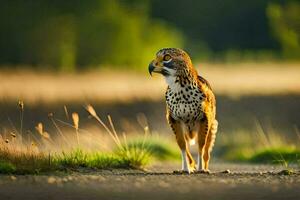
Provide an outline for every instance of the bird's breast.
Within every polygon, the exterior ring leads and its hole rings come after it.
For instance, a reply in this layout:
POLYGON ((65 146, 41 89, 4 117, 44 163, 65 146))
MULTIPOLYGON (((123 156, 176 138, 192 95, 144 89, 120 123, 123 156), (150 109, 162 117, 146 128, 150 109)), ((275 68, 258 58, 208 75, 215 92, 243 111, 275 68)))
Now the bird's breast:
POLYGON ((197 88, 195 88, 191 86, 187 86, 183 87, 178 87, 175 89, 173 89, 169 87, 166 92, 166 100, 167 106, 170 112, 170 113, 175 120, 180 120, 186 123, 189 123, 202 118, 203 116, 202 106, 203 102, 203 93, 197 88))

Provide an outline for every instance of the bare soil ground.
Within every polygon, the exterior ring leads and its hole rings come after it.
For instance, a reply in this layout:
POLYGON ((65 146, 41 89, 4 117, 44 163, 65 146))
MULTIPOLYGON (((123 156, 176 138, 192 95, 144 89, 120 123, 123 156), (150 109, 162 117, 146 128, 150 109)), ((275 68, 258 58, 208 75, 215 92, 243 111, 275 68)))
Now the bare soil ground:
POLYGON ((283 168, 279 166, 265 165, 249 165, 219 164, 215 163, 212 167, 213 174, 176 175, 171 172, 180 165, 169 164, 157 165, 151 168, 147 172, 135 170, 109 170, 93 172, 81 170, 83 171, 52 175, 0 176, 0 199, 87 199, 172 199, 244 199, 291 199, 295 200, 300 198, 300 173, 299 169, 295 169, 293 175, 283 175, 279 173, 283 168), (228 168, 232 173, 226 174, 221 172, 228 168))

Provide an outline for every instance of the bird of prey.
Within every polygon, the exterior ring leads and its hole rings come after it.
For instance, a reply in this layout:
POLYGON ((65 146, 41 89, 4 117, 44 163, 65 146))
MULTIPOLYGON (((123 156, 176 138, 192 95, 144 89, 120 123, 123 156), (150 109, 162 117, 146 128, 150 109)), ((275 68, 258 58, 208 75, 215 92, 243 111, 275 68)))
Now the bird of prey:
POLYGON ((163 48, 156 53, 156 58, 150 63, 148 68, 150 75, 155 72, 163 75, 168 85, 165 95, 167 111, 167 120, 175 135, 177 143, 181 150, 182 160, 182 169, 174 172, 181 173, 190 173, 194 172, 205 173, 209 173, 209 165, 210 155, 215 141, 218 125, 216 118, 216 101, 211 87, 207 80, 200 76, 198 74, 192 63, 190 56, 184 51, 178 48, 163 48), (198 148, 198 153, 197 166, 190 152, 190 145, 195 142, 197 140, 198 148))

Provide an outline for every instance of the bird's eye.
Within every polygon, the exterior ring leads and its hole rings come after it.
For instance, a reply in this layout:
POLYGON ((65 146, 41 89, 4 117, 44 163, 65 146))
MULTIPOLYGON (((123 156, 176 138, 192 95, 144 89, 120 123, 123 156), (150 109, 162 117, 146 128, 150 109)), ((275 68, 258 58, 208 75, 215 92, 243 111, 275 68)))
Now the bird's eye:
POLYGON ((171 58, 171 56, 167 54, 167 56, 166 54, 163 58, 163 61, 169 61, 171 58))

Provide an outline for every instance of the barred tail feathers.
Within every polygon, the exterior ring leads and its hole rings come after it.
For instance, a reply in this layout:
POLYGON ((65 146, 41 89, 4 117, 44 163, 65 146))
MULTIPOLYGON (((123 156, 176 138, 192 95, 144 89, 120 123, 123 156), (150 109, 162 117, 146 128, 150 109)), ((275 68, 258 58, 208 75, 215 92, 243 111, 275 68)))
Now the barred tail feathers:
POLYGON ((214 145, 216 137, 216 135, 218 128, 218 121, 216 120, 214 120, 211 126, 210 131, 210 136, 211 138, 209 146, 209 151, 211 151, 214 145))

